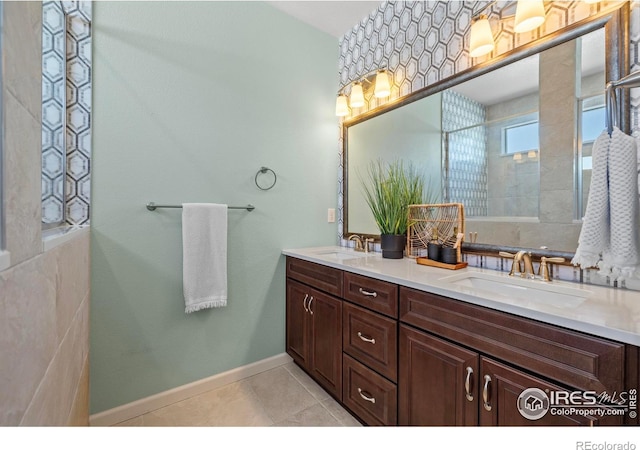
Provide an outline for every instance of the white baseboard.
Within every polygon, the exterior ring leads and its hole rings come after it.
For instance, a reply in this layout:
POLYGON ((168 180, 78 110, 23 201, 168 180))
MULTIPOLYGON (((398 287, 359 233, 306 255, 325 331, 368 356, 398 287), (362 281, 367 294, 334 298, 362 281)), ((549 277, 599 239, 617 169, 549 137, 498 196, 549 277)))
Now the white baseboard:
POLYGON ((110 426, 169 405, 240 380, 288 363, 292 361, 291 357, 285 353, 274 356, 203 379, 156 394, 115 408, 91 415, 89 420, 91 426, 110 426))

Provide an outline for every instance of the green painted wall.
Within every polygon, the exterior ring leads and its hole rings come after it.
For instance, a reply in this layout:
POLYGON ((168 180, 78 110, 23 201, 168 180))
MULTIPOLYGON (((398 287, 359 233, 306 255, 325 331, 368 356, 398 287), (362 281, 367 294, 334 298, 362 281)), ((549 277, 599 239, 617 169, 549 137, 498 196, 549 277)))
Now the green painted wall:
POLYGON ((92 414, 284 352, 285 279, 283 248, 337 244, 337 226, 326 222, 327 208, 337 208, 338 128, 333 112, 336 88, 337 40, 302 23, 261 2, 95 2, 94 11, 92 210, 91 408, 92 414), (228 242, 228 306, 185 315, 182 289, 181 214, 176 208, 148 212, 144 204, 148 203, 217 202, 233 205, 255 204, 255 212, 230 211, 228 242), (254 176, 262 165, 275 169, 279 178, 273 190, 261 191, 254 185, 254 176))

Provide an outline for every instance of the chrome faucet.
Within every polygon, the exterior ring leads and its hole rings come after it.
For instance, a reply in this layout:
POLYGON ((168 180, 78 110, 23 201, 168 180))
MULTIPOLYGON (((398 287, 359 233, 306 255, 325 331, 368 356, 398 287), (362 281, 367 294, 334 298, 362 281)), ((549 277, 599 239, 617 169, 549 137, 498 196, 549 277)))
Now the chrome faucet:
POLYGON ((347 239, 350 240, 354 240, 355 242, 355 251, 363 252, 364 251, 368 250, 368 245, 366 249, 361 238, 361 237, 357 235, 352 235, 347 239))

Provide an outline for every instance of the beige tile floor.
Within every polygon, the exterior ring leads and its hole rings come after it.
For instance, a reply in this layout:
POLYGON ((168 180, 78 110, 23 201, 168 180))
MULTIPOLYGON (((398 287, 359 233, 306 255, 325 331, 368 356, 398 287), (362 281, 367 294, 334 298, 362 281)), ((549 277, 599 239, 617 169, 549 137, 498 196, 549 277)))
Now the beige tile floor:
POLYGON ((289 363, 276 368, 142 415, 116 425, 137 427, 154 426, 211 426, 292 427, 299 426, 306 427, 323 426, 328 427, 361 426, 359 422, 343 408, 295 364, 289 363))

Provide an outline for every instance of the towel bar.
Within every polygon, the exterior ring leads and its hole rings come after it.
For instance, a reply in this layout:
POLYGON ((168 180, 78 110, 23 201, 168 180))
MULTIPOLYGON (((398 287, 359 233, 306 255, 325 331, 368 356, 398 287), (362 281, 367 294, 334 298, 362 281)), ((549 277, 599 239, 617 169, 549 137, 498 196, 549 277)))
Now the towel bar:
POLYGON ((611 134, 614 126, 620 126, 619 107, 616 89, 640 87, 640 71, 636 71, 618 80, 607 83, 606 87, 605 110, 608 134, 611 134))
MULTIPOLYGON (((148 202, 150 203, 147 203, 146 207, 149 211, 153 211, 157 209, 158 208, 182 208, 182 205, 158 205, 153 202, 148 202)), ((244 209, 250 212, 254 210, 255 206, 249 204, 245 206, 228 206, 228 209, 244 209)))

